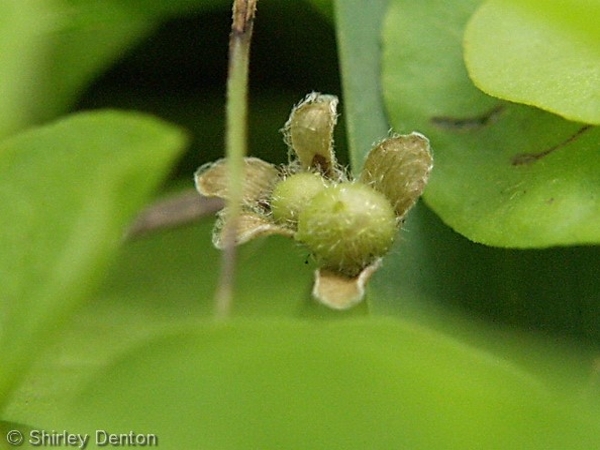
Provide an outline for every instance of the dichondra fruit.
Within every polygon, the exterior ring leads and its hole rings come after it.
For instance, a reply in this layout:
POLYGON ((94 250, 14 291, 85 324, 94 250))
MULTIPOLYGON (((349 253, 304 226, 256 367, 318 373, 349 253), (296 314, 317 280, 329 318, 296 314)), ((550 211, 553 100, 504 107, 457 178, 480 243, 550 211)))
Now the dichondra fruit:
POLYGON ((313 197, 326 188, 326 181, 319 174, 308 172, 293 174, 277 184, 273 192, 271 200, 271 208, 274 220, 280 223, 296 224, 300 213, 312 199, 313 197))
POLYGON ((231 229, 235 232, 235 244, 239 245, 261 236, 280 235, 292 238, 310 251, 317 264, 312 295, 318 301, 334 309, 348 309, 363 299, 367 282, 380 265, 383 257, 390 249, 398 229, 425 189, 433 164, 429 140, 417 131, 406 135, 392 134, 376 143, 367 155, 361 173, 352 175, 335 158, 333 134, 337 119, 338 97, 312 92, 294 107, 282 130, 288 149, 289 163, 285 166, 278 166, 253 157, 243 158, 243 191, 239 210, 233 207, 230 191, 229 165, 225 159, 203 165, 195 173, 196 188, 203 196, 227 199, 226 207, 219 212, 213 235, 213 245, 223 250, 231 229))
POLYGON ((325 188, 313 198, 299 214, 296 239, 308 247, 322 267, 332 269, 350 276, 358 274, 361 270, 386 253, 392 245, 397 229, 397 221, 393 207, 384 195, 362 183, 356 182, 345 182, 325 188))

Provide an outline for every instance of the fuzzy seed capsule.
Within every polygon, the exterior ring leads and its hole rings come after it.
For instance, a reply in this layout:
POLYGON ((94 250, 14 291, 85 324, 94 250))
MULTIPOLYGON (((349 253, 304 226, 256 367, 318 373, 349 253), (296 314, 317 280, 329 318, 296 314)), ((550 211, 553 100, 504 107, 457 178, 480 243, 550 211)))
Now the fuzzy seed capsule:
POLYGON ((364 268, 386 253, 392 245, 397 229, 394 209, 384 195, 364 184, 345 182, 325 189, 314 197, 299 216, 296 238, 308 247, 323 268, 334 270, 349 276, 355 276, 364 268))
POLYGON ((279 223, 294 225, 297 223, 299 214, 303 210, 313 197, 326 188, 326 182, 319 174, 307 172, 293 174, 276 185, 271 198, 271 208, 275 221, 279 223))

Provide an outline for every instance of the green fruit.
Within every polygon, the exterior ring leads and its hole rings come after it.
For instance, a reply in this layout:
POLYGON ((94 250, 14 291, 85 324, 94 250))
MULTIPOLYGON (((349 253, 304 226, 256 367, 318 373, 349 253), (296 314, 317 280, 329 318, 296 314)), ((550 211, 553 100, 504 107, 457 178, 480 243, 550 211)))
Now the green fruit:
POLYGON ((274 220, 280 223, 296 224, 300 213, 307 205, 313 197, 326 188, 326 181, 319 174, 307 172, 290 175, 289 177, 277 184, 273 192, 271 202, 271 208, 274 220))
POLYGON ((349 276, 355 276, 364 268, 386 253, 391 246, 397 229, 396 218, 393 207, 384 195, 361 183, 345 182, 325 189, 314 197, 299 215, 297 239, 308 247, 322 266, 341 272, 349 276))

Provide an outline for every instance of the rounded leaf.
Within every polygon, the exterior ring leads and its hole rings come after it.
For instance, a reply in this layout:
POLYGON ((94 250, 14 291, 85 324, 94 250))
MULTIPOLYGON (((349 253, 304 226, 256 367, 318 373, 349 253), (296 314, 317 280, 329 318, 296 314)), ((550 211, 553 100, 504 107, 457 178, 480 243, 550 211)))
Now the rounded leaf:
MULTIPOLYGON (((529 8, 513 0, 491 0, 482 4, 472 17, 465 30, 465 59, 470 76, 478 87, 490 95, 515 102, 536 106, 560 115, 568 119, 585 123, 600 124, 600 42, 597 35, 594 40, 585 40, 576 27, 572 29, 563 25, 546 12, 546 1, 538 8, 529 8)), ((595 8, 590 5, 579 9, 579 15, 597 15, 596 24, 600 23, 600 5, 596 4, 595 8)))
POLYGON ((463 62, 462 35, 467 22, 480 3, 476 0, 459 0, 450 7, 437 0, 414 2, 407 0, 392 0, 384 28, 383 80, 384 93, 390 120, 395 129, 418 130, 428 136, 436 153, 435 170, 424 195, 426 202, 450 227, 474 241, 495 246, 526 248, 595 243, 600 242, 600 190, 600 154, 598 150, 600 129, 568 121, 535 108, 504 103, 479 91, 469 79, 463 62), (444 27, 439 24, 439 17, 444 17, 444 27))
POLYGON ((364 449, 461 450, 466 448, 489 449, 590 449, 598 442, 598 425, 572 406, 556 401, 533 379, 505 361, 426 330, 397 321, 371 319, 321 323, 261 321, 230 321, 226 323, 198 323, 186 330, 172 331, 129 352, 97 376, 69 409, 53 416, 47 429, 71 429, 94 434, 98 427, 113 433, 154 433, 158 438, 160 448, 238 449, 242 448, 265 449, 364 449))
POLYGON ((114 111, 96 111, 76 114, 57 121, 13 136, 0 144, 0 233, 2 237, 2 250, 0 254, 0 315, 2 322, 0 329, 0 406, 29 363, 62 327, 63 320, 97 287, 122 238, 123 229, 161 181, 186 141, 181 130, 147 115, 114 111))

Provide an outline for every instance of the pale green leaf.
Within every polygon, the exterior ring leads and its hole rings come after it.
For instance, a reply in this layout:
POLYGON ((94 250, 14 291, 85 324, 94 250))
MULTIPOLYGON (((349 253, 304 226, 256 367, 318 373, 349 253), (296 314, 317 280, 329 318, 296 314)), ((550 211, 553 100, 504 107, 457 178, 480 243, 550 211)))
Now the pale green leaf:
POLYGON ((31 120, 33 111, 40 100, 37 96, 39 85, 39 78, 44 69, 44 55, 50 45, 44 37, 54 25, 52 7, 57 5, 54 1, 41 2, 36 0, 3 0, 0 4, 0 138, 5 136, 23 127, 31 120))
POLYGON ((490 0, 481 5, 470 20, 465 33, 465 57, 470 76, 478 87, 490 95, 515 102, 533 105, 560 115, 568 119, 585 123, 600 124, 600 35, 597 31, 600 20, 600 2, 584 2, 575 8, 576 2, 553 1, 531 2, 538 7, 532 8, 513 0, 490 0), (596 25, 596 33, 585 33, 585 26, 591 19, 596 25), (564 25, 559 17, 563 14, 572 20, 564 25))
POLYGON ((237 449, 242 448, 378 449, 401 448, 419 449, 510 448, 539 449, 555 448, 588 449, 600 438, 598 426, 569 404, 552 399, 540 385, 508 363, 425 330, 396 321, 380 319, 331 323, 304 323, 281 321, 236 321, 220 324, 200 322, 179 332, 173 330, 127 353, 83 390, 71 409, 55 416, 44 426, 61 430, 65 427, 93 434, 99 428, 109 433, 150 433, 155 435, 160 445, 169 448, 237 449))
POLYGON ((107 264, 119 245, 124 226, 164 176, 184 141, 181 131, 150 117, 138 114, 108 111, 80 114, 18 135, 0 144, 0 232, 3 250, 0 254, 0 358, 3 362, 0 374, 0 404, 6 401, 6 394, 23 375, 23 371, 49 338, 58 331, 63 320, 97 286, 107 264))

